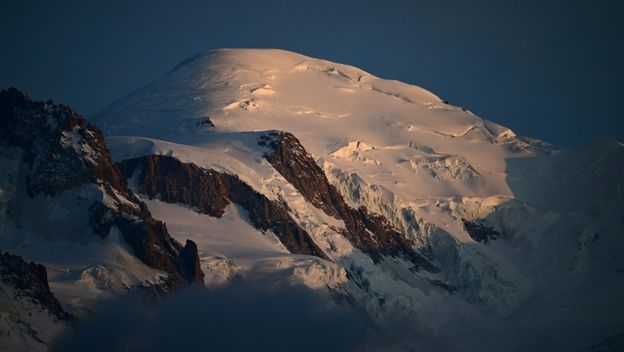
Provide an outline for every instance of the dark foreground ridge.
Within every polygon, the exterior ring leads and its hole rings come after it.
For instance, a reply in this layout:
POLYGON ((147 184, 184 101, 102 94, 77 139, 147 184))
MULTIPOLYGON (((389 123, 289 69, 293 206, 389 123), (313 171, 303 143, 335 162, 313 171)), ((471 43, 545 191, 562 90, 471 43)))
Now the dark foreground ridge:
MULTIPOLYGON (((59 320, 69 320, 72 316, 65 312, 57 299, 50 290, 47 276, 47 272, 44 266, 32 262, 28 263, 18 256, 10 254, 0 250, 0 281, 15 290, 17 297, 5 297, 11 299, 17 299, 18 297, 31 300, 36 304, 46 309, 59 320)), ((4 292, 5 296, 9 292, 4 292)))
POLYGON ((131 247, 137 257, 148 266, 168 273, 169 277, 166 286, 174 287, 189 283, 203 283, 203 274, 199 268, 199 260, 195 244, 189 241, 183 246, 171 238, 164 223, 153 219, 146 206, 130 191, 124 178, 114 163, 106 147, 101 131, 95 127, 87 124, 84 118, 66 106, 49 102, 34 102, 24 93, 12 88, 0 91, 0 146, 22 149, 22 166, 27 170, 25 183, 27 195, 32 198, 39 195, 54 197, 74 188, 91 185, 103 193, 99 200, 94 200, 90 206, 89 222, 95 234, 106 237, 114 226, 120 230, 123 240, 131 247))

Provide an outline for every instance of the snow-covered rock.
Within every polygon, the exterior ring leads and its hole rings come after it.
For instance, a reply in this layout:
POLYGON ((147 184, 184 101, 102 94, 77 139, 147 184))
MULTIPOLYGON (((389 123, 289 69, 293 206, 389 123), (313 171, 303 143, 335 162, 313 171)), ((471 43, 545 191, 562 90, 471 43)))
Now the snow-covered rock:
POLYGON ((71 318, 63 309, 58 301, 49 289, 46 269, 41 265, 26 262, 21 258, 0 250, 0 349, 4 351, 26 352, 31 351, 46 351, 49 345, 59 333, 63 331, 71 318))
POLYGON ((0 186, 2 193, 0 200, 0 248, 45 265, 49 273, 51 289, 65 307, 78 313, 100 299, 146 285, 158 285, 167 291, 191 282, 203 282, 196 250, 192 241, 183 246, 170 237, 164 224, 153 219, 146 206, 130 190, 107 150, 101 132, 68 107, 47 102, 34 102, 27 95, 14 89, 0 91, 0 121, 3 126, 0 132, 0 186))

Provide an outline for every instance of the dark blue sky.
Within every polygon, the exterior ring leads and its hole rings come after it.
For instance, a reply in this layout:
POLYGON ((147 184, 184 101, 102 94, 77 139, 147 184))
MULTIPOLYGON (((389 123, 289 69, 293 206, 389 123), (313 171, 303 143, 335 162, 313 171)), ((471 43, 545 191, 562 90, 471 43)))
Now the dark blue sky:
POLYGON ((52 98, 70 105, 88 117, 109 103, 163 74, 190 54, 220 47, 276 47, 359 67, 381 77, 396 79, 425 87, 454 104, 468 108, 480 116, 511 127, 518 133, 561 144, 584 144, 597 137, 612 137, 624 141, 624 120, 621 111, 624 95, 624 6, 622 1, 356 1, 165 1, 161 0, 139 1, 52 1, 1 1, 0 6, 0 87, 14 86, 27 91, 36 99, 52 98))

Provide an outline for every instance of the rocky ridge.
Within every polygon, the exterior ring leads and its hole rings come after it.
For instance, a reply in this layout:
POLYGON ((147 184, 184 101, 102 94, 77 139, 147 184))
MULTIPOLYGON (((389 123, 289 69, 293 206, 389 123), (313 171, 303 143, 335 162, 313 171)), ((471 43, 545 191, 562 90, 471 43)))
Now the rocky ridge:
POLYGON ((201 213, 220 218, 223 214, 226 207, 230 202, 240 205, 247 211, 254 227, 263 231, 271 230, 291 253, 313 255, 327 260, 327 257, 311 238, 308 233, 293 221, 284 205, 278 202, 270 200, 233 175, 205 169, 189 163, 184 163, 172 157, 157 155, 151 155, 144 157, 126 160, 119 163, 119 167, 127 178, 132 178, 138 187, 137 192, 145 195, 151 199, 158 199, 164 202, 186 204, 201 213))
MULTIPOLYGON (((134 253, 145 265, 165 272, 169 275, 167 285, 172 286, 188 283, 202 283, 203 273, 196 270, 196 265, 188 265, 199 260, 193 244, 188 241, 184 247, 169 236, 165 224, 153 219, 147 208, 129 189, 119 170, 113 162, 107 149, 101 132, 68 107, 47 102, 34 102, 26 94, 14 89, 0 91, 0 122, 4 127, 0 132, 0 147, 14 153, 16 148, 22 151, 20 155, 25 181, 26 193, 31 199, 40 195, 52 198, 79 187, 92 185, 97 187, 100 197, 89 205, 89 222, 94 233, 102 237, 108 236, 113 227, 118 228, 123 239, 132 249, 134 253)), ((7 216, 19 222, 19 214, 13 213, 7 216)), ((18 179, 16 185, 22 184, 18 179)))

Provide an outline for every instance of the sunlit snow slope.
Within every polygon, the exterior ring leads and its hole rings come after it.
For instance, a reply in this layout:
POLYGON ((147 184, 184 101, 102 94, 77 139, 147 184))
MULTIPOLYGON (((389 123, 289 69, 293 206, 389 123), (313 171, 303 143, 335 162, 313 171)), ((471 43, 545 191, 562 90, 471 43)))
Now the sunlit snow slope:
MULTIPOLYGON (((577 327, 581 315, 589 324, 600 316, 604 325, 576 336, 572 346, 591 342, 622 327, 610 307, 623 290, 624 146, 616 141, 601 141, 579 150, 555 147, 543 142, 515 135, 511 130, 448 103, 424 89, 396 81, 384 80, 357 68, 279 50, 223 49, 190 57, 161 78, 112 104, 92 119, 109 136, 108 143, 116 161, 153 154, 169 156, 207 169, 233 174, 270 199, 286 203, 290 216, 307 231, 332 262, 314 260, 327 266, 321 271, 308 270, 306 277, 311 286, 340 286, 377 320, 403 320, 439 331, 454 325, 452 331, 462 331, 461 322, 515 317, 506 331, 558 326, 551 332, 555 340, 568 325, 577 327), (351 207, 365 206, 370 212, 382 215, 432 261, 435 269, 416 269, 399 256, 385 255, 381 261, 371 260, 340 234, 345 223, 316 207, 263 158, 267 150, 259 144, 260 136, 272 130, 291 132, 311 155, 351 207), (600 297, 587 304, 587 296, 600 297)), ((253 239, 253 228, 241 224, 246 215, 233 205, 221 219, 203 219, 193 209, 152 200, 147 203, 155 217, 164 220, 178 239, 193 238, 204 253, 203 268, 208 271, 222 268, 219 275, 253 270, 250 261, 284 256, 284 250, 269 232, 256 234, 269 238, 253 239), (231 225, 233 233, 229 249, 224 249, 225 229, 231 225), (251 247, 258 251, 255 256, 240 254, 251 247), (234 264, 224 267, 219 260, 228 258, 234 264)), ((295 264, 273 260, 273 269, 295 264)))
POLYGON ((292 132, 312 154, 344 169, 356 169, 361 176, 375 177, 376 182, 403 196, 406 200, 426 196, 513 194, 505 182, 505 158, 529 156, 535 150, 533 146, 516 138, 511 130, 479 118, 464 110, 447 104, 433 94, 423 89, 396 81, 383 80, 354 67, 332 63, 281 50, 229 50, 225 49, 190 58, 162 78, 105 109, 94 121, 112 135, 135 135, 196 144, 201 143, 203 138, 190 138, 203 118, 209 116, 218 131, 255 131, 276 129, 292 132))

